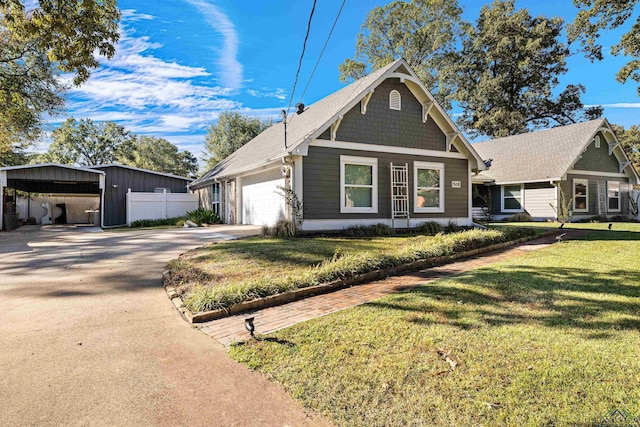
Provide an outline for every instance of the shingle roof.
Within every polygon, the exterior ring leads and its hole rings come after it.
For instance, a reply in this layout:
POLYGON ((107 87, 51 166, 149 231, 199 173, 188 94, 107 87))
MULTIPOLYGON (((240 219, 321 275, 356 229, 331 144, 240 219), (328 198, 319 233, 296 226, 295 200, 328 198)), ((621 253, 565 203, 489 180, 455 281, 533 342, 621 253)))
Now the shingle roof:
MULTIPOLYGON (((389 70, 399 65, 403 60, 399 59, 383 67, 318 101, 305 108, 302 114, 291 114, 287 120, 287 152, 292 150, 333 119, 336 114, 347 105, 365 94, 368 87, 373 85, 377 80, 389 70)), ((193 188, 211 181, 214 177, 232 175, 260 165, 279 158, 284 154, 284 126, 281 122, 271 126, 225 159, 189 186, 193 188)))
POLYGON ((572 165, 601 126, 606 125, 606 119, 599 119, 591 121, 507 137, 471 144, 484 160, 493 159, 489 169, 480 174, 490 177, 498 184, 504 183, 529 182, 560 179, 572 165))

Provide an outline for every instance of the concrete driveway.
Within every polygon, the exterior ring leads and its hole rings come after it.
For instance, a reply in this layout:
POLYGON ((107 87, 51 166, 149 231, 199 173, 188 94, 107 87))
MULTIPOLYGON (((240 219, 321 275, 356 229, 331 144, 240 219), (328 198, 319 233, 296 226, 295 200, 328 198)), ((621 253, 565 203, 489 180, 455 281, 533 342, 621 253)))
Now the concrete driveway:
POLYGON ((220 226, 211 228, 91 233, 82 228, 56 227, 0 234, 0 425, 179 425, 236 426, 323 425, 327 422, 313 414, 308 414, 278 386, 231 360, 223 347, 182 320, 161 287, 161 273, 168 261, 189 249, 226 238, 257 233, 256 227, 220 226))

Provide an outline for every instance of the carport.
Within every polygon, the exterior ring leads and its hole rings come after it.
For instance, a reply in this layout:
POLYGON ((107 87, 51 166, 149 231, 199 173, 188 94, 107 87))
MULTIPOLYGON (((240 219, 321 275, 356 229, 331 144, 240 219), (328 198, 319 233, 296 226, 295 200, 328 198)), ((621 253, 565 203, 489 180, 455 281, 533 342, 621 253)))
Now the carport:
POLYGON ((0 168, 0 230, 5 229, 5 221, 11 220, 11 216, 6 213, 7 208, 6 204, 5 189, 14 189, 13 206, 15 208, 16 199, 15 194, 17 190, 29 193, 91 195, 98 195, 100 199, 100 212, 103 213, 105 178, 105 172, 100 170, 50 163, 42 164, 17 166, 0 168))

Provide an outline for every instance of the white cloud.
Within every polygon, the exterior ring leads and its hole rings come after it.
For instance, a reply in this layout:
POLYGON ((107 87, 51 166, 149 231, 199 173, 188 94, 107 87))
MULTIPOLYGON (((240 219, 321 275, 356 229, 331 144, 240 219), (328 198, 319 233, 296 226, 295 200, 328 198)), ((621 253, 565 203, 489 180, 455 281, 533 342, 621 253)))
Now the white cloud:
POLYGON ((254 89, 247 89, 246 92, 250 95, 254 97, 270 97, 275 98, 281 100, 286 100, 286 89, 282 88, 278 88, 274 90, 270 90, 267 88, 262 88, 262 92, 254 89))
POLYGON ((134 9, 123 9, 119 12, 121 12, 121 16, 122 20, 133 22, 143 20, 152 20, 156 18, 152 15, 143 13, 139 13, 134 9))
POLYGON ((233 23, 229 18, 219 7, 202 0, 185 0, 190 4, 196 8, 204 17, 207 23, 217 32, 223 36, 223 46, 218 52, 219 56, 217 61, 219 77, 223 85, 234 89, 238 89, 242 86, 243 76, 243 69, 242 64, 237 60, 239 41, 238 35, 233 23))
POLYGON ((632 109, 636 109, 640 108, 640 103, 636 102, 637 103, 628 102, 626 103, 619 103, 601 104, 602 107, 609 108, 617 108, 632 109))

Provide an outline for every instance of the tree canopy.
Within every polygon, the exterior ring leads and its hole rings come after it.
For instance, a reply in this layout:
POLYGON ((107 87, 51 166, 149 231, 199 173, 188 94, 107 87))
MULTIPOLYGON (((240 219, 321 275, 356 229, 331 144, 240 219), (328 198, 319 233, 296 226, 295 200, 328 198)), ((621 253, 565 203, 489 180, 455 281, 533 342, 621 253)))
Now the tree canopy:
POLYGON ((138 136, 129 149, 121 151, 118 157, 118 161, 123 164, 144 169, 173 174, 178 176, 195 177, 198 171, 198 163, 197 158, 188 151, 179 151, 178 147, 165 139, 151 136, 138 136))
MULTIPOLYGON (((553 97, 553 90, 559 85, 559 76, 567 72, 566 58, 569 54, 569 48, 559 40, 564 25, 561 18, 532 17, 526 9, 515 10, 514 0, 495 0, 492 4, 484 6, 474 27, 469 27, 468 33, 463 42, 455 75, 457 90, 454 97, 464 111, 458 121, 472 136, 480 134, 495 137, 514 135, 552 124, 564 125, 576 122, 586 115, 580 97, 585 90, 582 85, 569 85, 557 96, 553 97)), ((597 108, 586 111, 587 118, 597 118, 603 110, 597 108)))
POLYGON ((209 126, 205 140, 205 155, 204 159, 207 163, 207 168, 211 168, 245 144, 266 129, 272 125, 272 121, 262 121, 256 118, 244 116, 236 112, 227 111, 220 114, 217 123, 209 126))
POLYGON ((95 122, 90 119, 82 119, 68 118, 61 126, 52 132, 53 141, 50 146, 48 152, 42 155, 38 160, 66 164, 74 164, 82 166, 86 166, 113 163, 133 149, 135 137, 122 126, 114 122, 95 122))
POLYGON ((621 145, 629 157, 638 173, 640 173, 640 125, 632 125, 629 129, 625 129, 623 126, 612 124, 612 127, 621 145))
MULTIPOLYGON (((575 6, 581 8, 574 21, 569 27, 568 35, 571 42, 578 40, 584 50, 586 57, 593 60, 603 60, 602 45, 597 42, 602 32, 615 29, 623 25, 627 20, 635 15, 635 20, 630 29, 621 38, 619 42, 611 47, 611 52, 614 56, 620 54, 634 58, 622 67, 616 74, 616 79, 623 84, 630 79, 640 83, 640 6, 640 0, 573 0, 575 6)), ((636 90, 640 97, 640 84, 636 90)))
POLYGON ((198 161, 189 151, 179 151, 178 147, 164 139, 151 136, 142 136, 133 134, 117 123, 108 121, 96 123, 90 119, 81 119, 69 118, 58 128, 53 131, 52 136, 53 140, 47 152, 35 158, 36 162, 51 162, 84 166, 115 163, 182 176, 195 176, 198 170, 198 161))
POLYGON ((450 69, 451 61, 455 59, 456 46, 464 32, 464 24, 461 18, 462 10, 455 1, 441 0, 413 0, 409 2, 395 1, 384 6, 375 8, 369 12, 357 37, 355 58, 345 60, 339 67, 342 81, 359 78, 376 69, 383 67, 398 58, 403 57, 415 71, 439 102, 446 107, 450 106, 451 89, 448 85, 446 71, 450 69))
POLYGON ((73 83, 77 85, 87 81, 91 71, 99 65, 95 57, 95 52, 110 59, 115 53, 115 43, 119 40, 118 23, 120 15, 115 0, 40 0, 33 8, 26 10, 23 0, 0 0, 0 156, 8 156, 9 152, 17 153, 39 136, 44 115, 52 115, 58 112, 65 102, 63 96, 67 87, 60 79, 60 73, 69 73, 73 78, 73 83))

